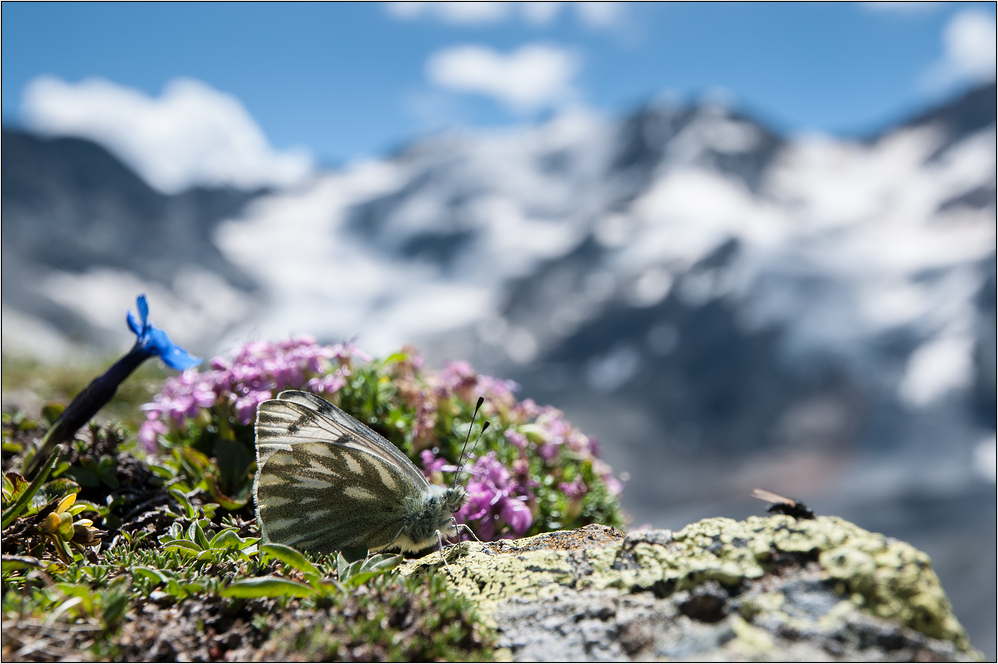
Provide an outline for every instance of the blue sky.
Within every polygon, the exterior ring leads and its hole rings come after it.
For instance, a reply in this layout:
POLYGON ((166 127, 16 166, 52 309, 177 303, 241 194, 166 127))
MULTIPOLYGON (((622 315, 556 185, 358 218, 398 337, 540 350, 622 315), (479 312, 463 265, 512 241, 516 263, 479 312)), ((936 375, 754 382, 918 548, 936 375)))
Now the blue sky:
POLYGON ((2 10, 2 112, 5 125, 32 124, 22 106, 26 85, 46 74, 71 85, 95 76, 157 98, 170 80, 188 77, 239 100, 276 152, 300 145, 319 163, 334 164, 383 153, 419 135, 452 125, 489 126, 535 121, 568 105, 582 105, 618 116, 663 93, 690 99, 705 93, 723 94, 784 132, 866 133, 969 85, 994 77, 994 5, 968 3, 923 5, 748 3, 589 5, 558 3, 455 5, 442 8, 408 4, 3 3, 2 10))

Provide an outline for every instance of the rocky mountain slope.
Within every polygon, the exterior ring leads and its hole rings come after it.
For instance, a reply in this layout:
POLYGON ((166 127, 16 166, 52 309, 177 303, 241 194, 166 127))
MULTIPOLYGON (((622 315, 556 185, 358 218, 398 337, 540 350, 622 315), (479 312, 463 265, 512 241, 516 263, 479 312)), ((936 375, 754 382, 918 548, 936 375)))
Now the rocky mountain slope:
POLYGON ((212 309, 236 308, 244 314, 257 286, 252 276, 226 261, 212 239, 219 221, 238 214, 247 202, 264 192, 194 189, 172 197, 157 192, 103 147, 79 138, 44 138, 4 128, 2 138, 3 290, 4 352, 24 350, 45 357, 58 357, 68 341, 75 347, 117 348, 128 333, 121 323, 123 312, 139 290, 146 288, 160 295, 164 318, 174 312, 187 318, 183 335, 188 342, 212 342, 219 331, 217 323, 231 322, 231 316, 213 316, 212 309))

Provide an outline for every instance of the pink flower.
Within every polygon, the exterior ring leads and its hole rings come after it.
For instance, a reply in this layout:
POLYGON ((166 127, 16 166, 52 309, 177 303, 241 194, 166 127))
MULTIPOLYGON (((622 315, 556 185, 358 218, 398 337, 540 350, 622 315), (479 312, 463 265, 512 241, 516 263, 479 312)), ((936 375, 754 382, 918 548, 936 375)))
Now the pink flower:
POLYGON ((538 448, 538 452, 541 457, 547 461, 553 461, 558 455, 559 449, 557 445, 550 443, 545 443, 538 448))
POLYGON ((577 476, 573 482, 569 483, 559 483, 559 490, 566 494, 566 496, 573 500, 579 499, 588 492, 588 487, 583 481, 581 476, 577 476))
POLYGON ((165 423, 158 419, 159 413, 155 413, 151 410, 147 415, 147 419, 141 426, 137 438, 144 448, 149 453, 154 453, 158 448, 158 439, 159 435, 165 435, 169 430, 165 423))
POLYGON ((233 404, 236 418, 241 424, 247 425, 253 422, 255 418, 257 408, 259 404, 273 397, 269 390, 254 390, 243 396, 237 398, 233 404))
MULTIPOLYGON (((300 336, 277 342, 250 341, 235 350, 231 362, 218 356, 209 362, 209 371, 202 373, 187 371, 166 381, 161 391, 146 408, 160 419, 168 418, 178 428, 205 409, 212 409, 217 403, 229 404, 236 420, 245 425, 252 423, 258 404, 282 390, 306 388, 324 394, 333 394, 345 385, 350 369, 342 366, 331 374, 325 373, 331 369, 329 357, 368 357, 351 343, 327 347, 318 345, 312 337, 300 336)), ((152 430, 147 426, 146 440, 152 436, 152 430)))
POLYGON ((477 384, 478 391, 490 401, 507 401, 511 402, 515 401, 513 394, 521 388, 515 381, 498 379, 491 376, 482 375, 478 377, 477 384))
POLYGON ((429 479, 438 473, 441 473, 444 469, 448 467, 448 463, 446 459, 442 457, 436 457, 431 450, 423 450, 420 454, 424 475, 429 479))
POLYGON ((513 418, 520 423, 525 423, 536 419, 543 411, 533 400, 528 398, 516 404, 512 411, 513 418))
POLYGON ((322 394, 332 395, 339 391, 347 382, 346 378, 350 375, 349 370, 344 367, 340 367, 334 374, 314 377, 308 380, 306 387, 311 391, 322 394))
POLYGON ((345 343, 335 344, 331 347, 331 357, 341 360, 349 361, 353 355, 364 362, 370 362, 371 357, 351 342, 343 342, 345 343))
POLYGON ((504 434, 507 441, 515 446, 522 452, 526 450, 529 445, 529 441, 525 435, 511 428, 506 430, 504 434))
POLYGON ((470 470, 474 478, 468 484, 469 501, 456 516, 461 522, 476 521, 478 534, 485 540, 492 540, 504 523, 510 527, 512 536, 521 536, 529 529, 533 522, 533 516, 525 501, 529 499, 530 493, 528 489, 516 482, 511 481, 511 476, 507 468, 495 458, 495 452, 490 452, 486 455, 478 458, 470 470))

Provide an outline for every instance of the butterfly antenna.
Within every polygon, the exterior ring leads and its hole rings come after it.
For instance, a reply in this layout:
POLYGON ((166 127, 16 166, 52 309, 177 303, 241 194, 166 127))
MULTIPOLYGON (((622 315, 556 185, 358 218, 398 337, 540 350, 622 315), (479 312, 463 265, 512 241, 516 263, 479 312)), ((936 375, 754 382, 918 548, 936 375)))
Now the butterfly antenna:
POLYGON ((480 433, 475 443, 469 451, 467 448, 474 423, 477 418, 477 414, 484 402, 484 397, 479 397, 468 432, 459 460, 459 464, 452 483, 452 489, 456 486, 461 471, 466 461, 465 452, 471 453, 477 445, 484 433, 490 425, 490 421, 486 420, 483 425, 480 433))

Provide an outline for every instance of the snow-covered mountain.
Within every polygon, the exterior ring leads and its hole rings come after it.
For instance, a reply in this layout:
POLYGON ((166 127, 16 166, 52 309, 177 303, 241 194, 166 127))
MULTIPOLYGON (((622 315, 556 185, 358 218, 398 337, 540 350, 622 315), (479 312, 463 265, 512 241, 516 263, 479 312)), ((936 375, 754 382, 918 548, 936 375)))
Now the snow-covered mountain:
POLYGON ((264 193, 224 189, 193 189, 169 197, 152 188, 102 146, 77 138, 45 138, 5 128, 2 135, 2 292, 4 353, 27 353, 56 361, 82 347, 116 351, 130 341, 121 317, 138 292, 146 289, 159 310, 158 320, 178 320, 176 327, 185 344, 212 341, 230 324, 247 316, 257 288, 251 276, 224 260, 212 238, 219 221, 238 214, 249 200, 264 193))
POLYGON ((99 146, 79 139, 48 139, 3 132, 3 349, 51 356, 56 345, 71 342, 120 348, 129 342, 121 317, 138 291, 148 292, 155 320, 198 353, 222 352, 244 339, 305 333, 330 341, 356 337, 359 346, 379 354, 416 341, 435 365, 451 357, 523 383, 522 395, 555 404, 604 441, 607 459, 632 476, 624 501, 637 521, 672 527, 709 514, 757 511, 742 499, 754 485, 797 495, 873 529, 909 539, 934 555, 939 572, 966 580, 966 596, 994 640, 994 599, 979 594, 980 579, 994 579, 996 138, 996 88, 990 84, 864 140, 815 135, 787 137, 734 110, 718 105, 649 105, 621 121, 577 109, 530 128, 455 131, 413 143, 396 155, 325 173, 296 190, 250 192, 198 190, 170 197, 153 191, 99 146), (960 559, 967 547, 990 553, 960 559))
POLYGON ((661 424, 676 430, 677 446, 752 449, 786 436, 830 437, 829 445, 862 435, 861 409, 874 397, 889 410, 926 408, 961 390, 994 413, 994 319, 993 304, 995 245, 995 98, 993 85, 863 142, 816 136, 785 140, 750 119, 722 107, 650 106, 621 123, 582 112, 564 114, 543 125, 491 133, 456 132, 417 143, 396 156, 324 176, 308 189, 259 199, 241 217, 222 224, 216 237, 224 257, 263 283, 268 302, 256 312, 255 331, 263 337, 304 330, 328 338, 360 336, 361 343, 384 352, 407 340, 419 341, 434 360, 462 356, 550 393, 583 387, 603 400, 619 394, 663 415, 661 424), (807 392, 820 401, 788 415, 786 399, 806 401, 807 392))
POLYGON ((625 399, 650 412, 677 446, 729 450, 766 446, 789 435, 785 418, 837 421, 837 433, 800 425, 809 437, 862 438, 862 416, 831 417, 874 399, 889 408, 924 409, 959 392, 994 423, 994 299, 995 221, 995 89, 992 84, 863 142, 815 135, 788 139, 724 106, 650 105, 621 122, 576 109, 537 126, 495 131, 456 131, 415 143, 397 155, 318 176, 308 187, 284 192, 192 191, 171 197, 152 190, 100 147, 79 139, 46 139, 5 131, 3 157, 4 346, 11 349, 61 336, 80 341, 122 343, 118 312, 137 290, 148 290, 160 320, 169 320, 179 339, 204 352, 220 350, 246 337, 307 333, 323 339, 352 338, 378 353, 415 340, 434 361, 466 356, 485 369, 516 376, 539 392, 586 391, 601 399, 625 399), (785 403, 832 390, 839 406, 811 406, 826 415, 790 415, 785 403))

